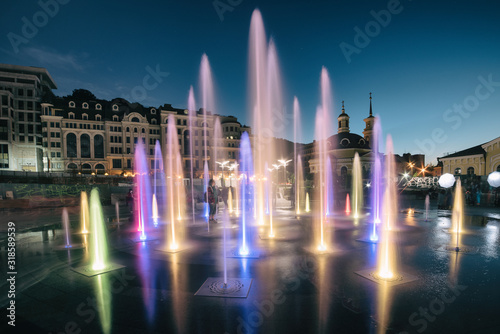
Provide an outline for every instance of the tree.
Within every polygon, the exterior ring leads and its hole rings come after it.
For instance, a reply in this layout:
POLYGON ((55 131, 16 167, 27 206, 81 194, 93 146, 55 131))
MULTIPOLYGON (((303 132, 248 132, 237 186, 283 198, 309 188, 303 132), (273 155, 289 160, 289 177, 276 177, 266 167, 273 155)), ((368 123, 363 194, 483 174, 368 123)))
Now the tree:
POLYGON ((72 95, 66 96, 77 100, 84 100, 86 101, 95 100, 97 99, 95 95, 91 92, 89 90, 83 89, 74 89, 72 93, 72 95))

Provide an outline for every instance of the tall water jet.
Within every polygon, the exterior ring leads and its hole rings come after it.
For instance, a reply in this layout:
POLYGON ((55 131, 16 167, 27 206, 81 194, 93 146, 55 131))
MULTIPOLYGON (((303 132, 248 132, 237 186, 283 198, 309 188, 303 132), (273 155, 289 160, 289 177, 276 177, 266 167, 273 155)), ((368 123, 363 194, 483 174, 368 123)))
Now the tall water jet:
POLYGON ((177 130, 174 117, 171 113, 168 117, 166 154, 165 161, 165 167, 167 182, 167 219, 169 226, 165 229, 167 244, 162 250, 175 252, 178 251, 182 240, 184 236, 184 227, 181 221, 184 210, 185 196, 183 184, 182 162, 180 154, 177 130))
POLYGON ((92 232, 90 240, 91 266, 92 270, 96 271, 103 270, 108 264, 107 234, 99 193, 98 189, 94 188, 91 192, 90 199, 90 220, 91 232, 92 232))
POLYGON ((314 229, 316 236, 315 247, 316 251, 323 252, 327 251, 327 240, 325 230, 325 226, 327 218, 329 180, 331 179, 331 174, 328 178, 328 164, 329 156, 327 146, 327 142, 331 128, 329 115, 332 113, 332 98, 330 78, 327 70, 324 66, 321 71, 320 85, 321 97, 321 106, 318 107, 316 112, 315 127, 316 142, 315 149, 315 159, 318 171, 315 175, 316 192, 315 197, 318 207, 318 215, 316 215, 314 225, 317 227, 314 229))
POLYGON ((80 233, 85 234, 89 233, 88 229, 89 223, 89 209, 87 193, 84 191, 81 192, 80 217, 81 227, 82 229, 80 233))
POLYGON ((165 193, 165 173, 164 168, 163 157, 160 142, 157 140, 155 144, 154 167, 154 172, 153 170, 154 178, 154 184, 152 200, 152 216, 153 222, 155 227, 157 227, 160 217, 164 215, 160 210, 160 208, 158 205, 159 201, 161 203, 165 201, 166 194, 165 193))
POLYGON ((244 132, 241 137, 240 148, 240 160, 241 158, 240 167, 241 165, 240 172, 242 176, 240 184, 241 200, 242 211, 240 218, 240 232, 238 254, 242 256, 246 256, 250 254, 250 246, 252 240, 251 236, 250 221, 250 217, 252 217, 253 211, 252 205, 256 205, 253 199, 254 193, 253 195, 254 190, 251 184, 250 178, 253 176, 253 166, 252 153, 248 133, 244 132))
POLYGON ((299 124, 301 124, 301 118, 300 107, 299 103, 298 98, 294 96, 293 103, 293 109, 294 131, 294 150, 295 188, 295 204, 296 214, 299 215, 301 207, 300 202, 302 198, 303 201, 303 196, 301 196, 302 187, 303 179, 303 170, 301 157, 298 153, 297 146, 301 138, 301 133, 299 124))
POLYGON ((295 202, 296 208, 296 213, 298 216, 301 212, 301 201, 304 201, 304 187, 303 182, 304 184, 303 172, 302 159, 300 154, 298 154, 295 162, 296 170, 295 184, 296 190, 295 196, 296 196, 295 202))
POLYGON ((190 172, 191 198, 192 216, 193 224, 195 221, 195 209, 194 186, 194 172, 193 145, 194 135, 193 128, 193 124, 196 119, 196 106, 193 87, 191 85, 188 95, 188 115, 189 121, 188 119, 189 132, 188 136, 189 140, 190 172))
POLYGON ((453 209, 452 218, 452 231, 451 231, 454 235, 455 251, 460 251, 460 236, 462 232, 463 221, 464 217, 464 204, 463 195, 460 178, 458 178, 456 182, 455 189, 453 209))
POLYGON ((70 235, 69 217, 68 213, 67 208, 63 208, 62 215, 62 217, 63 227, 65 231, 65 239, 66 245, 65 243, 65 248, 70 248, 72 247, 70 235))
POLYGON ((382 203, 380 230, 380 238, 377 249, 377 264, 375 269, 371 268, 357 271, 356 274, 383 285, 383 288, 406 283, 419 279, 415 276, 402 272, 398 267, 395 233, 396 223, 398 212, 398 208, 396 186, 397 172, 396 174, 392 138, 388 134, 386 142, 385 175, 385 189, 382 203))
POLYGON ((119 203, 117 200, 115 203, 115 210, 116 222, 118 226, 120 223, 120 218, 119 207, 119 203))
POLYGON ((354 158, 353 167, 352 183, 353 205, 352 204, 354 218, 358 218, 361 216, 361 212, 363 205, 363 187, 362 176, 361 165, 359 155, 356 151, 354 158))
POLYGON ((397 273, 396 262, 397 264, 396 257, 395 244, 393 238, 393 232, 397 217, 397 199, 396 186, 393 180, 396 175, 392 139, 390 135, 387 136, 386 151, 386 164, 385 162, 386 173, 385 177, 386 181, 385 191, 383 201, 383 216, 381 240, 379 244, 378 255, 377 275, 382 279, 392 280, 397 273))
MULTIPOLYGON (((203 157, 204 179, 204 191, 207 191, 209 179, 209 168, 208 163, 209 159, 208 152, 208 129, 207 112, 216 110, 215 105, 215 97, 213 77, 212 72, 208 58, 206 54, 203 54, 201 59, 199 79, 199 83, 201 95, 201 103, 203 114, 202 132, 204 151, 203 157)), ((204 210, 204 214, 207 219, 209 216, 209 205, 205 201, 204 210)), ((208 226, 208 219, 207 224, 208 226)))
POLYGON ((136 203, 137 213, 136 217, 138 229, 137 230, 140 234, 139 238, 142 242, 147 239, 146 230, 149 220, 152 215, 150 212, 151 204, 150 198, 151 194, 150 184, 147 161, 142 140, 140 140, 136 146, 134 155, 135 157, 135 170, 136 172, 134 180, 135 184, 136 203))

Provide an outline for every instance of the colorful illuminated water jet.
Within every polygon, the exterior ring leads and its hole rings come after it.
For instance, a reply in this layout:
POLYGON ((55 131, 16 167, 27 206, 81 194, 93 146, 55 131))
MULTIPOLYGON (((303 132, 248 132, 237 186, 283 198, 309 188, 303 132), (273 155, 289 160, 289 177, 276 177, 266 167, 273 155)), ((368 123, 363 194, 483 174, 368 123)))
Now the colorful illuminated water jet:
POLYGON ((84 191, 81 192, 80 207, 80 212, 81 232, 83 234, 88 234, 89 232, 87 227, 89 226, 89 209, 87 193, 84 191))
POLYGON ((393 234, 398 212, 397 205, 397 200, 396 185, 392 181, 396 175, 392 139, 388 134, 386 142, 386 159, 385 163, 386 173, 385 177, 386 183, 383 203, 381 235, 378 251, 378 260, 376 273, 379 278, 385 280, 392 280, 395 276, 397 271, 396 264, 397 266, 395 244, 393 238, 393 234))
POLYGON ((306 193, 305 206, 305 212, 308 213, 311 211, 310 207, 310 203, 309 192, 306 193))
POLYGON ((135 186, 135 199, 136 203, 135 205, 136 211, 137 230, 139 233, 139 240, 144 241, 147 239, 146 230, 149 220, 152 215, 149 211, 151 207, 150 203, 151 189, 147 162, 143 144, 140 140, 135 148, 135 171, 136 171, 134 180, 135 186))
POLYGON ((250 180, 253 174, 253 165, 251 149, 248 133, 244 132, 241 137, 240 150, 240 173, 242 177, 240 183, 241 212, 240 219, 240 232, 238 254, 242 256, 246 256, 250 254, 250 247, 252 239, 251 226, 250 227, 251 218, 253 215, 254 195, 254 191, 251 180, 250 180))
POLYGON ((98 188, 94 188, 91 192, 90 199, 90 220, 91 232, 92 232, 90 240, 91 267, 93 271, 103 270, 108 264, 107 234, 98 188))
POLYGON ((349 193, 346 194, 345 209, 345 213, 348 215, 350 215, 351 211, 351 205, 349 193))
POLYGON ((353 166, 352 185, 353 202, 352 205, 353 217, 358 219, 361 215, 361 211, 363 206, 363 187, 361 165, 359 155, 356 151, 354 158, 353 166))
POLYGON ((462 190, 461 181, 459 177, 456 182, 454 199, 452 217, 452 229, 450 232, 454 234, 455 251, 460 252, 460 237, 462 232, 464 216, 464 201, 463 197, 464 197, 462 190))

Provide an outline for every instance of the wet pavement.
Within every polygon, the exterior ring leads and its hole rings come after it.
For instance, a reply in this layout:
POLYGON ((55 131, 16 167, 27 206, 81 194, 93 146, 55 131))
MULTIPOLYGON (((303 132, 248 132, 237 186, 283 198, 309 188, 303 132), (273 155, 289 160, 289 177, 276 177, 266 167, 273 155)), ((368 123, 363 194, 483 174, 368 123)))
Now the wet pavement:
MULTIPOLYGON (((56 251, 66 241, 60 222, 60 210, 3 213, 1 218, 0 255, 2 261, 0 306, 8 307, 7 257, 6 222, 13 221, 16 227, 15 328, 7 324, 8 318, 3 318, 0 328, 16 333, 301 333, 500 333, 500 318, 497 314, 500 307, 500 208, 468 208, 465 230, 458 241, 464 252, 447 251, 445 246, 453 246, 457 240, 447 230, 451 225, 451 212, 431 206, 429 220, 425 220, 423 200, 402 204, 396 237, 398 264, 397 273, 416 276, 418 280, 389 287, 359 276, 356 271, 376 267, 377 244, 356 241, 370 234, 371 227, 369 215, 357 221, 337 212, 327 226, 327 233, 336 251, 326 254, 311 253, 313 218, 309 215, 297 216, 290 210, 278 210, 274 218, 277 239, 260 238, 257 234, 266 235, 265 231, 255 230, 254 246, 260 251, 260 258, 226 258, 228 278, 252 278, 247 298, 231 298, 194 296, 208 277, 223 277, 223 224, 213 224, 209 234, 203 219, 197 217, 196 224, 186 220, 187 249, 176 253, 163 252, 165 226, 160 225, 157 230, 148 230, 149 242, 134 242, 138 235, 128 218, 126 208, 120 207, 123 224, 116 225, 114 207, 104 207, 109 229, 110 261, 126 268, 87 278, 71 269, 89 264, 88 249, 56 251)), ((227 235, 227 249, 234 249, 239 228, 237 218, 232 217, 227 235)), ((74 233, 78 228, 78 210, 74 207, 69 213, 74 233)), ((86 243, 88 237, 72 234, 72 243, 86 243)))

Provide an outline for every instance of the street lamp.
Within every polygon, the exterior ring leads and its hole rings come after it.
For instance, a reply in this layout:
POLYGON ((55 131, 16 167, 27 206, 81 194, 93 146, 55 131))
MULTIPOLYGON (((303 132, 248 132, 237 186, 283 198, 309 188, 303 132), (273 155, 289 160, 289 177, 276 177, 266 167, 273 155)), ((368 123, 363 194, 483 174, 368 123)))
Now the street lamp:
POLYGON ((291 159, 287 160, 281 159, 277 161, 284 167, 284 181, 285 185, 287 183, 286 180, 286 167, 288 164, 288 163, 292 161, 291 159))
POLYGON ((219 164, 222 170, 222 179, 221 183, 222 187, 225 187, 224 176, 224 167, 231 161, 226 161, 228 160, 221 162, 216 161, 217 164, 219 164))

